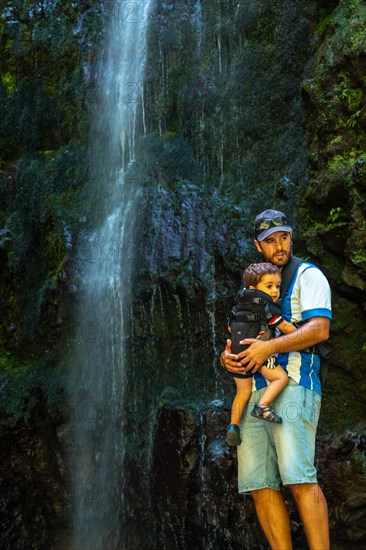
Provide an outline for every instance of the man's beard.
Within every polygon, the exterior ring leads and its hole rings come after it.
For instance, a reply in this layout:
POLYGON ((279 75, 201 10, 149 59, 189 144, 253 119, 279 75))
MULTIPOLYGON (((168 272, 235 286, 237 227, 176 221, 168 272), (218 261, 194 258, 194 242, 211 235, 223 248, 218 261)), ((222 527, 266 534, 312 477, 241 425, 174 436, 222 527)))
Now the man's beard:
POLYGON ((280 259, 275 258, 276 254, 279 254, 279 250, 271 255, 266 255, 263 251, 264 258, 269 262, 275 265, 280 268, 284 267, 290 260, 293 253, 293 244, 291 241, 291 245, 289 251, 281 250, 281 251, 284 255, 284 257, 280 259))

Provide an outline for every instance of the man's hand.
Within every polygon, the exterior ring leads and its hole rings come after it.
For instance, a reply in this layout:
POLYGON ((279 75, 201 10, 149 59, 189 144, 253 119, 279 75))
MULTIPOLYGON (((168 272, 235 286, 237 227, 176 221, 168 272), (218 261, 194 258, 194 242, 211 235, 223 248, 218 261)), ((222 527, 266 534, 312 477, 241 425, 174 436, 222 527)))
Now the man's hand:
POLYGON ((220 361, 221 365, 229 371, 235 374, 246 374, 246 369, 244 369, 240 362, 239 356, 231 353, 231 340, 227 338, 225 351, 220 355, 220 361))
POLYGON ((251 373, 255 373, 266 361, 273 353, 273 346, 272 344, 273 340, 268 340, 266 341, 258 339, 249 338, 240 342, 240 344, 249 345, 247 349, 237 355, 241 364, 245 365, 245 369, 246 371, 250 370, 251 373))
POLYGON ((319 342, 327 340, 329 336, 330 319, 323 317, 313 317, 300 327, 293 332, 267 341, 256 339, 245 339, 239 343, 250 347, 237 355, 241 364, 245 364, 246 370, 252 369, 251 372, 256 372, 265 361, 272 355, 276 353, 285 353, 294 351, 298 351, 311 346, 319 342))

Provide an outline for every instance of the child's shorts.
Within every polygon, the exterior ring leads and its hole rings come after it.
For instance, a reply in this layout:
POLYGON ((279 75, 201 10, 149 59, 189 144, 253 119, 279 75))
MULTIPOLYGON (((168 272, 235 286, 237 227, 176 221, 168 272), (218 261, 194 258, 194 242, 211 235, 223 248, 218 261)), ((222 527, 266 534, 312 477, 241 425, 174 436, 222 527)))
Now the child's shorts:
MULTIPOLYGON (((279 364, 277 358, 278 357, 272 356, 267 359, 267 361, 262 365, 261 369, 263 367, 268 367, 266 368, 272 369, 276 368, 279 364)), ((252 378, 254 374, 250 372, 250 371, 245 374, 238 374, 228 371, 230 375, 234 378, 239 378, 243 379, 248 378, 252 378)))

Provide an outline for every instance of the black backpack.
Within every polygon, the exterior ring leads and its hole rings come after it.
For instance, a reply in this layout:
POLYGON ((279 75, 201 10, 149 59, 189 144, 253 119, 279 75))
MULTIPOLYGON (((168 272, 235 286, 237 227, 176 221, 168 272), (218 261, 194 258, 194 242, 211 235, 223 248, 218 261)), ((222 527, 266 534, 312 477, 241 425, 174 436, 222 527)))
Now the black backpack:
MULTIPOLYGON (((249 345, 242 345, 238 343, 245 338, 257 338, 258 334, 267 331, 268 321, 275 316, 280 314, 280 307, 274 303, 272 299, 268 294, 256 289, 241 289, 237 295, 235 303, 230 312, 228 323, 231 331, 230 336, 232 342, 231 347, 232 353, 237 354, 246 349, 249 345)), ((269 332, 268 337, 273 336, 269 332)))

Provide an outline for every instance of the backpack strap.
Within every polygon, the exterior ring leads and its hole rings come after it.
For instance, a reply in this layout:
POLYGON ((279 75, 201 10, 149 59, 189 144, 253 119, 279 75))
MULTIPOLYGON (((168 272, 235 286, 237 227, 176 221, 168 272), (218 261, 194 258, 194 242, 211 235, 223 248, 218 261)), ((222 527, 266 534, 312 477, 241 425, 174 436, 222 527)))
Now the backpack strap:
MULTIPOLYGON (((282 277, 281 284, 281 298, 276 302, 279 303, 286 296, 299 266, 304 261, 301 257, 292 256, 289 262, 283 269, 281 273, 282 277)), ((320 372, 319 374, 322 386, 324 384, 328 369, 327 364, 326 357, 331 351, 321 342, 310 347, 298 350, 307 353, 314 353, 319 355, 321 360, 320 363, 320 372)), ((301 321, 295 324, 296 328, 299 328, 308 321, 301 321)))
POLYGON ((282 278, 281 283, 281 288, 280 297, 281 295, 280 301, 286 296, 299 266, 304 261, 301 257, 292 256, 290 260, 282 270, 281 273, 282 278))
POLYGON ((266 293, 262 291, 255 289, 250 289, 242 288, 238 293, 236 297, 236 304, 250 304, 263 305, 267 303, 273 303, 272 298, 266 293))
POLYGON ((268 302, 272 300, 267 294, 263 292, 256 289, 250 289, 242 288, 238 293, 236 297, 236 304, 240 303, 240 304, 244 305, 250 304, 263 305, 268 302))
POLYGON ((249 322, 253 322, 260 321, 262 316, 258 313, 244 314, 245 313, 231 311, 230 320, 234 320, 240 322, 245 322, 245 323, 249 322))

